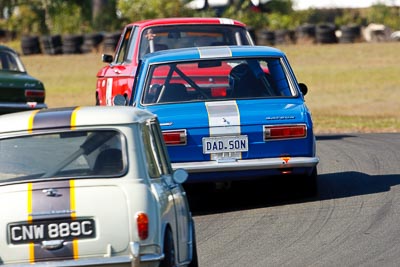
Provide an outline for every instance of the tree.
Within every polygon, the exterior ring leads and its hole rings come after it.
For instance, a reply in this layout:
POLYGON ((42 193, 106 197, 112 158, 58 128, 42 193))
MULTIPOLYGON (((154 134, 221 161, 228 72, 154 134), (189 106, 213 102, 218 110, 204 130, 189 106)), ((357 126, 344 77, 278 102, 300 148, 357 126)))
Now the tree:
POLYGON ((137 0, 133 1, 129 0, 119 0, 117 6, 119 12, 122 19, 127 23, 140 20, 147 19, 159 18, 168 17, 175 17, 190 16, 194 14, 194 11, 189 9, 185 8, 183 1, 179 0, 137 0))

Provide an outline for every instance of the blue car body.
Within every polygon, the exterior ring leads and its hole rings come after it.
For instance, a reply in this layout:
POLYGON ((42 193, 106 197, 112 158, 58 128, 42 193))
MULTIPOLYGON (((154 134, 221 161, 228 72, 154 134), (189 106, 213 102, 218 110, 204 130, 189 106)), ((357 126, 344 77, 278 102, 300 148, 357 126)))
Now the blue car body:
MULTIPOLYGON (((186 169, 190 173, 188 182, 224 181, 241 180, 270 175, 298 175, 316 180, 316 166, 319 160, 316 154, 316 145, 311 114, 304 101, 304 94, 284 53, 275 48, 256 46, 221 46, 177 49, 152 53, 145 56, 139 64, 130 105, 149 110, 158 116, 173 167, 186 169), (242 79, 243 73, 249 73, 263 81, 263 86, 274 88, 274 93, 234 96, 234 83, 242 79), (182 100, 161 100, 164 89, 169 87, 163 84, 182 83, 187 90, 179 95, 189 93, 189 97, 182 100), (233 68, 243 63, 249 70, 239 70, 238 79, 233 72, 233 68), (153 100, 148 100, 151 95, 153 100)), ((245 91, 250 91, 257 86, 247 82, 245 91)))

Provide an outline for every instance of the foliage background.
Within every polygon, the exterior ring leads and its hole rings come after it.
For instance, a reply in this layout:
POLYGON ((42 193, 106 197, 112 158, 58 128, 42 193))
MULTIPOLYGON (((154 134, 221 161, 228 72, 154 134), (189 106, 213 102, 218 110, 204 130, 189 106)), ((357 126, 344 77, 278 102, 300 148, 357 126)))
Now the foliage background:
POLYGON ((184 7, 191 0, 67 0, 0 0, 0 28, 13 32, 18 36, 29 34, 71 34, 108 31, 113 32, 120 30, 126 23, 139 20, 166 17, 201 16, 199 17, 209 16, 228 17, 242 21, 256 30, 261 29, 294 29, 305 23, 334 23, 338 26, 348 24, 366 25, 370 23, 381 23, 395 30, 400 30, 400 8, 376 4, 369 8, 361 9, 312 9, 297 11, 293 9, 293 0, 271 0, 264 4, 255 7, 250 0, 230 0, 231 4, 227 8, 221 9, 212 9, 206 6, 203 10, 194 10, 184 7))

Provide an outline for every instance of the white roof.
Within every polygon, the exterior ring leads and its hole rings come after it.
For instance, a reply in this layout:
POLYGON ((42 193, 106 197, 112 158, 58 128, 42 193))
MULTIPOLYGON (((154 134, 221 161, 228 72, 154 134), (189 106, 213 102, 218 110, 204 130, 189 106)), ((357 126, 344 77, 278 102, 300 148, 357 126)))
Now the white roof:
POLYGON ((116 125, 136 123, 141 123, 156 116, 148 111, 132 107, 122 106, 85 106, 83 107, 70 107, 54 109, 47 109, 12 113, 0 116, 0 134, 18 131, 25 131, 30 132, 38 130, 53 128, 68 128, 72 129, 76 127, 87 126, 97 126, 116 125))

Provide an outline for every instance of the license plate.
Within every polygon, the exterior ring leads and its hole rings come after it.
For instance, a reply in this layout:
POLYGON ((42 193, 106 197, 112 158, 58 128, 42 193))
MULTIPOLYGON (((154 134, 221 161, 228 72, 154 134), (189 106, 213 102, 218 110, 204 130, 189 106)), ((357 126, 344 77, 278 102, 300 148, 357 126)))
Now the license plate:
POLYGON ((74 239, 91 238, 95 238, 95 224, 93 219, 65 219, 57 221, 40 221, 29 223, 16 223, 8 225, 9 240, 11 244, 36 243, 43 241, 58 240, 70 241, 74 239))
POLYGON ((206 154, 226 152, 244 152, 248 151, 248 138, 245 134, 240 136, 232 136, 210 137, 205 137, 202 139, 203 149, 203 153, 206 154))

